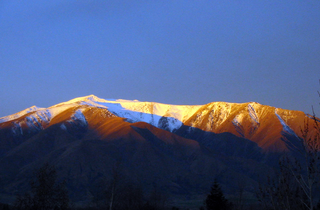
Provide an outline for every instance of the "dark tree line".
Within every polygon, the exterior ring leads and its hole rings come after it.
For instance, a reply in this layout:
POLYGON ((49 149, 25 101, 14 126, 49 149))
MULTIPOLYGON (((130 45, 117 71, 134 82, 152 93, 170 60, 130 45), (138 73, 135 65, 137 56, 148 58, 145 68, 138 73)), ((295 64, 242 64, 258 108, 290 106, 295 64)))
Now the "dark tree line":
POLYGON ((111 174, 111 178, 107 182, 103 182, 99 185, 104 187, 94 193, 94 197, 92 203, 92 208, 97 209, 120 210, 161 210, 166 208, 167 198, 165 194, 155 184, 151 191, 146 194, 140 186, 140 184, 135 183, 127 177, 125 176, 121 169, 119 161, 112 168, 111 174))
MULTIPOLYGON (((112 169, 112 177, 108 183, 104 183, 102 187, 105 190, 98 192, 99 199, 93 200, 93 205, 88 209, 129 210, 161 210, 166 208, 166 197, 163 192, 159 190, 159 188, 154 185, 153 189, 148 196, 144 196, 143 190, 136 184, 125 178, 121 172, 119 164, 116 164, 112 169)), ((58 183, 57 180, 57 173, 55 167, 46 163, 38 170, 34 174, 34 179, 30 183, 31 190, 22 195, 17 196, 13 207, 6 205, 0 206, 0 209, 34 210, 64 210, 71 209, 69 203, 69 197, 65 181, 58 183)))
POLYGON ((14 205, 16 209, 23 210, 64 210, 68 209, 69 205, 69 199, 68 192, 65 185, 65 182, 57 183, 57 173, 55 167, 50 165, 47 163, 38 170, 35 174, 35 179, 30 182, 31 187, 31 191, 17 197, 14 205))
POLYGON ((162 210, 167 209, 167 198, 163 192, 161 192, 154 188, 149 194, 145 194, 140 186, 131 182, 127 181, 128 182, 120 184, 112 193, 111 186, 107 187, 108 190, 98 193, 99 199, 94 198, 91 205, 91 209, 126 210, 162 210))

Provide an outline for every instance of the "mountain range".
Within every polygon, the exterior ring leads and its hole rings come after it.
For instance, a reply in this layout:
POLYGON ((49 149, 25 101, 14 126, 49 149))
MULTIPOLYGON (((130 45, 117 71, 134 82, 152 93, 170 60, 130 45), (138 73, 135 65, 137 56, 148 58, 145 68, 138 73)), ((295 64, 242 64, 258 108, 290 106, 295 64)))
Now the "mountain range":
POLYGON ((273 172, 281 155, 296 152, 301 140, 301 130, 308 121, 311 135, 314 133, 312 116, 300 111, 294 111, 263 105, 255 102, 239 103, 214 102, 203 105, 174 105, 126 100, 103 99, 92 95, 78 98, 46 108, 41 108, 34 106, 15 114, 0 118, 0 202, 12 202, 15 196, 27 190, 34 171, 46 162, 56 166, 59 180, 65 180, 73 201, 87 203, 100 193, 97 186, 112 179, 112 170, 118 163, 123 179, 142 186, 145 192, 149 192, 156 185, 173 200, 202 198, 207 193, 214 179, 219 180, 225 192, 231 196, 235 196, 239 183, 244 184, 247 195, 253 197, 256 188, 264 175, 273 172))

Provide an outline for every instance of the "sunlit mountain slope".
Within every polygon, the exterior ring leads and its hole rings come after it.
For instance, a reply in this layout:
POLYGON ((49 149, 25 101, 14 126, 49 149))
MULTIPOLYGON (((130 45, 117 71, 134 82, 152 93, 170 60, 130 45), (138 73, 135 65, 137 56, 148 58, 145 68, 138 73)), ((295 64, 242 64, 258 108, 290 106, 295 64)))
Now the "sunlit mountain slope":
POLYGON ((61 128, 65 128, 69 118, 76 119, 85 123, 89 123, 89 127, 100 130, 100 135, 105 136, 113 132, 114 128, 110 129, 103 129, 98 127, 104 123, 104 119, 115 117, 125 118, 129 122, 145 122, 156 127, 175 133, 179 133, 179 130, 184 126, 188 126, 190 130, 197 128, 203 131, 210 132, 218 134, 227 132, 240 137, 248 139, 258 144, 258 146, 267 151, 281 151, 286 149, 286 145, 281 140, 283 133, 287 133, 293 136, 300 136, 300 130, 304 125, 304 121, 311 118, 302 112, 281 109, 259 104, 254 102, 238 104, 237 103, 215 102, 204 105, 189 106, 179 105, 172 105, 150 102, 144 102, 124 100, 104 100, 92 95, 90 96, 77 98, 48 108, 42 108, 32 107, 19 113, 6 117, 0 118, 1 128, 8 128, 12 130, 12 135, 19 136, 25 134, 29 134, 37 130, 44 129, 49 126, 67 121, 61 125, 61 128))

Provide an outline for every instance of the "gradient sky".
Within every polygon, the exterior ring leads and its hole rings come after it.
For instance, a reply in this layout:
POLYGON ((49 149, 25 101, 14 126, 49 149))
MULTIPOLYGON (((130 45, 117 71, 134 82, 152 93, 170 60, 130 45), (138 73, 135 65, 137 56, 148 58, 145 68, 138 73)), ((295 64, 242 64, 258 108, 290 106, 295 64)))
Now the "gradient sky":
POLYGON ((92 94, 105 99, 113 98, 132 99, 173 104, 204 104, 215 101, 237 102, 238 103, 254 101, 267 105, 311 113, 311 105, 320 114, 319 98, 316 91, 320 89, 320 0, 314 0, 182 0, 29 0, 25 1, 11 0, 0 0, 0 117, 12 114, 34 105, 46 107, 78 97, 92 94))

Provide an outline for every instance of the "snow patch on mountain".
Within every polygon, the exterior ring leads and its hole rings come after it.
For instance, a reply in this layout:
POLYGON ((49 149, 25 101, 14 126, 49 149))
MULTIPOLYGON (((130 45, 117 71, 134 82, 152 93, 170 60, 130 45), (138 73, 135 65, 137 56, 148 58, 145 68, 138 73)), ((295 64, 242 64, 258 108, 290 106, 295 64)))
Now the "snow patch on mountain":
POLYGON ((275 114, 278 118, 283 128, 283 130, 297 137, 298 138, 299 138, 296 134, 285 122, 280 116, 277 112, 277 108, 275 111, 275 114))
POLYGON ((61 129, 67 131, 67 128, 63 122, 60 126, 61 129))
POLYGON ((11 129, 13 134, 16 136, 23 135, 23 131, 21 126, 20 123, 14 122, 13 121, 13 125, 11 129))
POLYGON ((234 125, 236 131, 243 137, 244 137, 243 126, 241 124, 242 120, 243 122, 244 114, 242 113, 238 115, 232 120, 232 124, 234 125))
POLYGON ((88 125, 88 123, 83 113, 84 110, 86 110, 82 108, 77 110, 76 110, 73 114, 70 119, 61 124, 60 127, 63 130, 68 131, 68 129, 71 125, 71 127, 79 129, 80 128, 86 128, 88 125))
POLYGON ((20 122, 15 122, 15 124, 19 125, 21 132, 20 132, 22 135, 22 129, 20 125, 21 122, 23 122, 30 128, 38 130, 42 130, 43 128, 43 123, 47 124, 50 122, 51 118, 51 114, 50 110, 42 108, 40 109, 39 109, 25 118, 26 119, 20 122))
POLYGON ((1 123, 14 120, 20 118, 20 117, 32 112, 33 112, 44 109, 45 108, 40 108, 36 106, 32 106, 32 107, 26 109, 15 114, 3 117, 0 118, 0 123, 1 123))
POLYGON ((71 118, 71 120, 75 121, 79 121, 84 125, 88 125, 88 123, 85 117, 82 112, 83 111, 82 109, 78 109, 71 118))
POLYGON ((46 110, 40 110, 36 112, 37 116, 44 122, 49 123, 52 117, 52 114, 49 109, 44 109, 46 110))
POLYGON ((162 117, 159 121, 156 127, 172 132, 180 128, 183 124, 182 122, 174 118, 170 117, 162 117))
POLYGON ((31 116, 26 117, 26 123, 29 128, 36 128, 34 129, 39 130, 43 129, 42 125, 34 115, 29 115, 31 116))
POLYGON ((251 104, 248 104, 248 111, 250 116, 252 120, 254 120, 255 123, 259 124, 259 119, 257 115, 255 110, 251 104))

